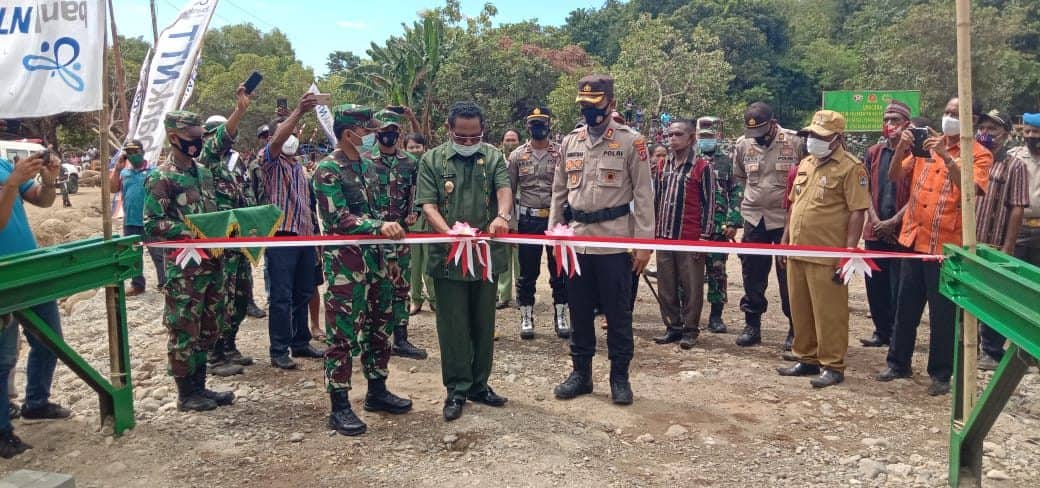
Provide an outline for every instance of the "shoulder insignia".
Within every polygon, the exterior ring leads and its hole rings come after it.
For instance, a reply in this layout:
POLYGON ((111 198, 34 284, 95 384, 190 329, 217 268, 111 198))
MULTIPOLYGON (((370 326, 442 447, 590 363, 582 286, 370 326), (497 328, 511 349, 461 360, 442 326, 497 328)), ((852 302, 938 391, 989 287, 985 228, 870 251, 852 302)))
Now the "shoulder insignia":
POLYGON ((607 139, 612 139, 614 134, 614 129, 613 127, 609 127, 604 134, 604 138, 607 139))
POLYGON ((647 148, 645 139, 639 137, 633 144, 637 151, 638 156, 640 161, 644 161, 648 160, 649 156, 647 148))
POLYGON ((585 140, 587 135, 587 130, 586 132, 585 128, 581 128, 577 134, 577 138, 580 142, 585 140))

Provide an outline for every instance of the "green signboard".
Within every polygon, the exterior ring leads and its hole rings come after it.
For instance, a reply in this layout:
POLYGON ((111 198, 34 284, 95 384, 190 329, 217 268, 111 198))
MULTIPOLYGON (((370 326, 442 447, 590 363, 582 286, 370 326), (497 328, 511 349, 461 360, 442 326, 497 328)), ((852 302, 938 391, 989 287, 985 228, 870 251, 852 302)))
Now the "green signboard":
POLYGON ((823 92, 823 109, 832 110, 843 114, 846 119, 846 131, 851 132, 881 132, 883 112, 890 101, 894 99, 903 102, 910 107, 912 116, 917 116, 919 112, 920 100, 920 91, 913 90, 905 91, 827 91, 823 92))

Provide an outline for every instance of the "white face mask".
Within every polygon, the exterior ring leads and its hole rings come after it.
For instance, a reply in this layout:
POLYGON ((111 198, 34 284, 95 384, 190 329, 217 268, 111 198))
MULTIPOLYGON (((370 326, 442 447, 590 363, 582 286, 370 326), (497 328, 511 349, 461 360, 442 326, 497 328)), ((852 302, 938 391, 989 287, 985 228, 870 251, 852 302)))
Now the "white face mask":
POLYGON ((941 122, 943 134, 947 136, 955 136, 960 134, 960 120, 947 115, 944 115, 941 122))
POLYGON ((831 142, 830 142, 812 137, 808 137, 806 143, 806 149, 808 153, 818 158, 823 158, 829 155, 833 151, 830 147, 831 142))
POLYGON ((471 145, 463 145, 453 142, 453 148, 455 152, 464 157, 469 157, 476 153, 480 147, 480 143, 475 144, 471 145))
POLYGON ((282 149, 282 154, 288 156, 295 156, 299 147, 299 141, 294 135, 290 135, 283 144, 282 149))

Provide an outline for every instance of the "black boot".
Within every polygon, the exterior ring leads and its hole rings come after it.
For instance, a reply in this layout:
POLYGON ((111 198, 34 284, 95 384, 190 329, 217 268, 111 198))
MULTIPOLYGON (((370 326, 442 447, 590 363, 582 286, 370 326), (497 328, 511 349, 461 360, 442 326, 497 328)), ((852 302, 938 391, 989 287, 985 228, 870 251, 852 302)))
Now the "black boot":
POLYGON ((402 414, 411 410, 412 406, 412 401, 407 399, 401 398, 388 391, 385 385, 385 379, 369 380, 368 385, 368 390, 363 407, 367 411, 376 412, 381 411, 393 414, 402 414))
POLYGON ((727 327, 722 317, 722 313, 724 305, 723 303, 711 303, 710 314, 707 327, 710 332, 715 333, 724 333, 727 331, 727 327))
POLYGON ((186 377, 175 377, 178 393, 177 409, 181 411, 207 411, 217 408, 217 404, 212 400, 200 395, 196 388, 194 376, 188 376, 186 377))
POLYGON ((682 336, 679 344, 681 348, 687 350, 692 348, 697 345, 699 334, 699 329, 696 327, 685 327, 682 332, 682 336))
POLYGON ((761 327, 761 316, 757 314, 746 313, 746 326, 736 340, 736 345, 743 347, 747 347, 761 343, 761 335, 760 331, 761 327))
POLYGON ((787 335, 782 345, 783 351, 790 351, 792 350, 794 334, 793 328, 793 324, 789 323, 789 327, 787 335))
POLYGON ((592 372, 591 365, 592 361, 591 357, 572 357, 573 366, 573 370, 566 380, 554 389, 554 395, 559 399, 571 399, 584 394, 589 394, 593 392, 592 372))
POLYGON ((240 365, 232 363, 225 354, 225 343, 222 337, 215 342, 211 351, 209 352, 207 362, 210 372, 216 376, 226 377, 244 373, 244 368, 240 365))
POLYGON ((328 420, 328 427, 345 436, 355 436, 363 434, 367 429, 367 425, 357 417, 351 408, 348 397, 348 391, 345 389, 330 391, 331 413, 328 420))
POLYGON ((245 366, 252 365, 254 361, 253 357, 244 355, 237 349, 236 338, 233 334, 229 334, 224 337, 224 352, 227 360, 234 364, 245 366))
POLYGON ((196 368, 196 372, 193 376, 195 387, 199 395, 213 401, 219 406, 227 406, 233 404, 234 398, 234 393, 230 391, 218 392, 210 390, 206 388, 207 367, 206 363, 202 363, 196 368))
POLYGON ((426 350, 418 347, 408 341, 407 326, 398 325, 394 331, 394 343, 392 349, 392 354, 397 356, 414 359, 423 360, 428 357, 426 350))
POLYGON ((629 360, 615 360, 611 362, 610 381, 612 402, 621 405, 630 405, 633 401, 633 395, 629 381, 629 376, 628 372, 629 364, 629 360))

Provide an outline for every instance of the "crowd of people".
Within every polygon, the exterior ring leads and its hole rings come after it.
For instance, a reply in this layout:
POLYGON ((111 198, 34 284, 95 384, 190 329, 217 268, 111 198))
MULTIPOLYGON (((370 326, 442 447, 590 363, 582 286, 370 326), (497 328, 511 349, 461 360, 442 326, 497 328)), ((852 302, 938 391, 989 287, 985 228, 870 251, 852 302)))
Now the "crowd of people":
MULTIPOLYGON (((479 105, 464 101, 453 104, 445 123, 447 141, 430 149, 409 107, 333 106, 335 148, 330 154, 301 154, 301 118, 318 104, 313 92, 257 130, 256 156, 234 152, 240 121, 252 102, 243 85, 238 88, 235 107, 227 118, 176 110, 165 115, 170 158, 156 165, 143 160, 140 142, 129 141, 109 184, 123 196, 125 234, 140 234, 146 242, 196 238, 184 216, 267 204, 281 211, 276 236, 377 235, 396 241, 414 232, 446 233, 458 221, 495 236, 504 233, 539 234, 565 224, 578 236, 755 243, 854 248, 935 255, 947 244, 961 244, 960 187, 975 184, 979 241, 1040 266, 1040 114, 1024 114, 1020 145, 1009 115, 998 109, 974 109, 973 182, 961 182, 958 99, 950 99, 938 125, 895 100, 883 111, 883 138, 860 157, 849 152, 842 114, 821 109, 801 131, 779 126, 769 105, 758 101, 746 107, 742 134, 727 152, 719 118, 669 118, 663 132, 668 144, 650 144, 617 110, 612 77, 590 74, 575 86, 583 120, 564 136, 548 107, 536 107, 524 118, 526 134, 507 130, 499 147, 485 142, 486 125, 479 105)), ((265 250, 266 313, 254 304, 251 262, 236 248, 183 268, 158 249, 148 249, 166 303, 162 320, 169 334, 168 365, 177 387, 180 411, 205 411, 234 403, 234 393, 207 389, 207 375, 236 375, 255 361, 236 346, 238 329, 246 314, 268 318, 270 365, 282 369, 297 368, 296 360, 323 359, 330 411, 328 427, 346 436, 368 430, 350 403, 355 356, 367 385, 363 409, 402 415, 413 403, 391 392, 387 385, 391 356, 425 360, 428 352, 408 340, 409 318, 427 305, 435 312, 447 421, 460 418, 468 401, 501 408, 508 401, 489 386, 496 333, 494 310, 511 307, 514 289, 521 339, 536 338, 536 285, 541 275, 543 246, 491 244, 490 257, 466 268, 448 258, 447 244, 403 244, 275 247, 265 250), (323 305, 324 328, 316 323, 323 305)), ((787 332, 779 375, 809 377, 814 388, 842 383, 849 340, 849 295, 835 258, 741 255, 743 324, 734 342, 744 348, 761 344, 769 273, 775 272, 787 332)), ((597 315, 604 315, 612 402, 625 406, 635 400, 628 376, 633 353, 632 311, 639 279, 650 261, 652 251, 578 247, 579 275, 558 275, 554 255, 546 251, 555 335, 569 341, 572 369, 553 392, 562 401, 592 392, 597 315)), ((863 347, 889 347, 886 365, 875 377, 880 382, 910 377, 912 355, 924 305, 929 305, 928 394, 947 394, 953 366, 955 305, 939 293, 940 262, 923 259, 882 259, 866 286, 875 333, 861 340, 863 347)), ((727 254, 664 251, 656 252, 657 298, 664 332, 654 342, 694 348, 701 330, 726 334, 727 254), (704 321, 705 283, 709 313, 704 321)), ((53 203, 57 160, 34 155, 14 165, 0 160, 0 256, 36 248, 21 202, 44 206, 53 203)), ((70 411, 48 401, 55 356, 28 334, 30 351, 25 405, 0 405, 0 455, 11 458, 29 447, 13 433, 9 417, 64 418, 70 411)), ((17 330, 6 317, 0 344, 0 389, 4 388, 16 356, 17 330)), ((983 326, 981 367, 993 368, 1003 355, 1005 338, 983 326)), ((38 305, 37 312, 60 334, 56 304, 38 305)), ((143 276, 132 280, 129 296, 146 292, 143 276)))

